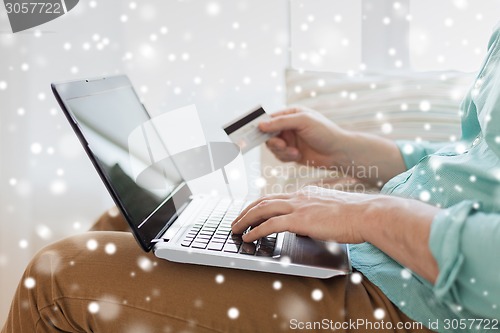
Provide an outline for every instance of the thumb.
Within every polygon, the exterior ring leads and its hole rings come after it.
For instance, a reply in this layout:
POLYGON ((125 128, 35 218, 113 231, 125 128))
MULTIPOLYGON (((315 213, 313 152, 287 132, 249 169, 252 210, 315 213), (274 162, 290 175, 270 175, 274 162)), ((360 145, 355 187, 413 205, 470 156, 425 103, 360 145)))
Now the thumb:
POLYGON ((302 129, 305 125, 305 117, 301 114, 290 114, 288 115, 284 115, 272 118, 270 120, 259 123, 259 129, 264 132, 280 132, 286 130, 298 130, 302 129))

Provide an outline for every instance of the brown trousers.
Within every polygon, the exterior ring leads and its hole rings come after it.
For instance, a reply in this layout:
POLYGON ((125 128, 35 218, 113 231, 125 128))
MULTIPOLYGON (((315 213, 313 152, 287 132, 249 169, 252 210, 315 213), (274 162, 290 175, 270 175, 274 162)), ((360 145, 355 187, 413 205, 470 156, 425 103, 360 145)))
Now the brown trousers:
POLYGON ((378 288, 365 279, 360 283, 354 283, 349 276, 339 276, 325 280, 176 263, 158 259, 150 253, 144 253, 129 232, 121 215, 106 213, 98 220, 92 231, 60 241, 40 251, 29 264, 15 294, 7 321, 1 333, 63 332, 109 332, 132 333, 173 332, 264 332, 301 331, 370 332, 431 332, 410 319, 397 309, 378 288))

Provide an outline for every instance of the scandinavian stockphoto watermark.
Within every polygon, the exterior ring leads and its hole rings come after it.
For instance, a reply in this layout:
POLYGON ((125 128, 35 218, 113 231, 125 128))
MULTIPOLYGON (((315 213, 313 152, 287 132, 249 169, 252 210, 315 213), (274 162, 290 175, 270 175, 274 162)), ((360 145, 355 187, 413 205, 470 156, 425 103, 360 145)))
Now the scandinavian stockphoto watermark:
POLYGON ((289 323, 289 327, 291 330, 312 331, 318 331, 325 330, 332 331, 345 330, 356 331, 360 330, 373 332, 378 331, 383 331, 396 329, 399 330, 423 330, 423 324, 419 322, 398 322, 394 323, 390 321, 378 320, 372 321, 365 319, 349 319, 345 321, 337 321, 326 318, 319 321, 300 321, 296 319, 291 319, 289 323))
MULTIPOLYGON (((295 192, 305 186, 312 185, 327 189, 363 193, 368 192, 374 187, 369 185, 369 181, 375 179, 379 179, 379 171, 377 166, 372 166, 356 165, 353 161, 351 165, 326 167, 322 166, 317 166, 308 162, 304 165, 291 164, 271 165, 266 165, 260 169, 262 178, 266 180, 266 184, 262 184, 262 187, 266 186, 266 194, 285 193, 295 192)), ((380 188, 383 184, 381 183, 376 185, 380 188)), ((250 173, 255 174, 255 170, 250 173)), ((257 169, 261 166, 256 165, 257 169)))
POLYGON ((4 0, 5 10, 6 10, 13 33, 19 32, 25 30, 38 26, 53 20, 65 14, 75 7, 80 0, 11 0, 4 0))

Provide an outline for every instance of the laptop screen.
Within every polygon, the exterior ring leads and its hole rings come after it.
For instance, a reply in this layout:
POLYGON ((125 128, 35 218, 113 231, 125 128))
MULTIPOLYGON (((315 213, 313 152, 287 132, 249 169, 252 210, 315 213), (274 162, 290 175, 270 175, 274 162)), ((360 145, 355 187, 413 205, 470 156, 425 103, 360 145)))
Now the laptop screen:
MULTIPOLYGON (((116 77, 96 82, 83 81, 54 85, 54 88, 82 143, 87 145, 86 149, 118 205, 119 205, 142 246, 147 250, 151 249, 151 242, 165 227, 168 221, 176 217, 176 206, 171 198, 173 193, 180 190, 183 180, 176 166, 170 158, 155 158, 151 150, 153 144, 156 155, 169 156, 157 132, 162 130, 151 126, 150 118, 126 77, 116 77), (157 153, 165 149, 163 154, 157 153), (134 145, 137 149, 131 149, 134 145)), ((189 195, 185 188, 180 194, 185 201, 189 195)))

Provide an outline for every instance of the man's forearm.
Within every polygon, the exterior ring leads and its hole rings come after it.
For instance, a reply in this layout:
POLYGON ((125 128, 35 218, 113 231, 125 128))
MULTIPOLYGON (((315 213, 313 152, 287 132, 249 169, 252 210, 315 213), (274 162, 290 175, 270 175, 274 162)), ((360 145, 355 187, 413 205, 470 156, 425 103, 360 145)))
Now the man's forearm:
POLYGON ((374 135, 353 132, 348 134, 345 147, 346 159, 343 163, 347 168, 347 165, 356 166, 358 178, 363 181, 376 185, 380 185, 379 182, 385 183, 390 179, 406 170, 406 167, 398 147, 393 141, 374 135))
POLYGON ((365 217, 361 226, 364 240, 375 246, 407 268, 434 284, 439 272, 438 265, 429 248, 429 240, 432 221, 439 211, 437 207, 414 200, 388 196, 378 196, 365 212, 365 217))

